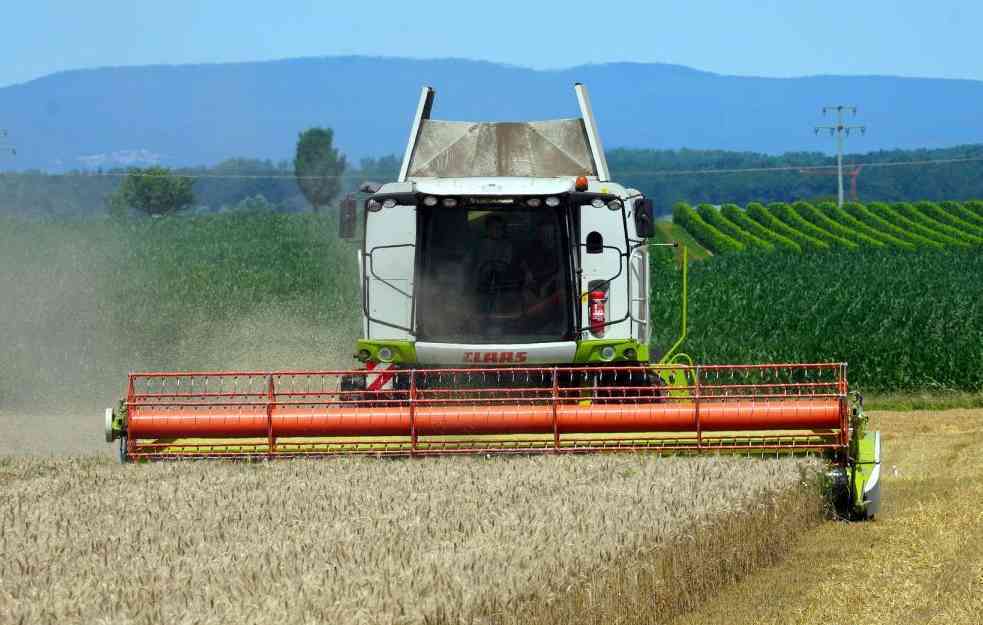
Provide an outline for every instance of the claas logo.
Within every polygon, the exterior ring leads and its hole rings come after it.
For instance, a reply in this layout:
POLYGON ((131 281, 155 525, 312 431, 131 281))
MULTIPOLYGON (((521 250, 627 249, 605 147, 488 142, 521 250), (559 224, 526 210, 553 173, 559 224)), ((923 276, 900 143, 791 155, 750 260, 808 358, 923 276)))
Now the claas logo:
POLYGON ((465 352, 463 358, 464 362, 472 364, 500 364, 507 363, 516 364, 527 362, 528 352, 513 352, 509 351, 501 352, 473 352, 465 352))

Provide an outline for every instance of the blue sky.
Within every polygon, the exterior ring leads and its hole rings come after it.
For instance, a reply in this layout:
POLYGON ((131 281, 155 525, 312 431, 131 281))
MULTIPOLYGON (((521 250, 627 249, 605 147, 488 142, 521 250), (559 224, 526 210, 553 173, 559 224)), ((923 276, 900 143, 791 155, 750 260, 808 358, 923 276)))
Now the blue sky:
POLYGON ((168 0, 164 2, 14 0, 3 7, 0 36, 0 86, 18 83, 61 70, 102 66, 240 61, 345 54, 392 56, 475 58, 537 68, 556 68, 613 61, 668 62, 726 74, 772 76, 827 74, 877 74, 983 79, 983 58, 978 49, 983 2, 940 0, 930 2, 869 0, 861 3, 802 0, 738 2, 724 0, 569 2, 439 0, 431 2, 345 2, 290 0, 257 3, 240 0, 168 0))

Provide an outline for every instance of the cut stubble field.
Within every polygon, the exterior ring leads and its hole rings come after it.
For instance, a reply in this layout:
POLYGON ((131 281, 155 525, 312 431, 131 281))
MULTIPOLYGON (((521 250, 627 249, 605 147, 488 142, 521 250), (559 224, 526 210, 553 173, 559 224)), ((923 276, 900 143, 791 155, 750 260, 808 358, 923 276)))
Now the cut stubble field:
POLYGON ((845 625, 850 624, 954 624, 979 625, 983 619, 983 409, 957 409, 944 411, 885 412, 877 414, 884 441, 883 511, 875 523, 826 523, 802 535, 784 563, 760 571, 720 593, 697 610, 678 619, 675 625, 756 624, 845 625))

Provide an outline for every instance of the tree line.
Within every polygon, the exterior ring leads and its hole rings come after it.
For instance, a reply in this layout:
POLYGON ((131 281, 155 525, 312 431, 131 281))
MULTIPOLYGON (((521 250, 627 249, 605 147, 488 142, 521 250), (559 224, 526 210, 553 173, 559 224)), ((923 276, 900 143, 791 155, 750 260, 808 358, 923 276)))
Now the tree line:
MULTIPOLYGON (((634 150, 618 149, 607 153, 609 168, 617 181, 636 188, 652 198, 663 214, 668 214, 677 203, 704 204, 736 204, 835 200, 837 192, 835 158, 818 152, 796 152, 774 155, 746 152, 694 150, 634 150)), ((891 150, 844 155, 844 173, 858 169, 855 202, 935 201, 975 199, 983 197, 983 145, 976 144, 939 149, 891 150), (883 163, 912 163, 908 165, 882 166, 883 163), (919 164, 927 161, 948 161, 935 164, 919 164), (952 162, 965 159, 981 159, 976 161, 952 162)), ((850 177, 844 176, 848 198, 850 193, 850 177)))
MULTIPOLYGON (((163 213, 179 210, 206 212, 246 210, 301 212, 329 207, 339 196, 354 191, 362 181, 384 182, 394 180, 401 164, 395 155, 362 159, 353 167, 334 145, 331 128, 311 128, 299 134, 294 160, 275 161, 250 158, 231 158, 209 167, 117 169, 50 174, 39 171, 0 173, 0 214, 89 216, 110 213, 163 213)), ((793 152, 780 155, 712 150, 614 149, 606 154, 613 178, 653 199, 658 211, 667 216, 678 202, 719 205, 728 203, 824 201, 836 195, 835 158, 816 152, 793 152)), ((846 155, 844 168, 847 173, 857 170, 857 200, 889 202, 927 200, 971 199, 983 197, 983 145, 967 145, 941 149, 895 150, 846 155), (882 163, 920 163, 907 166, 883 166, 882 163), (924 161, 948 161, 927 165, 924 161)))

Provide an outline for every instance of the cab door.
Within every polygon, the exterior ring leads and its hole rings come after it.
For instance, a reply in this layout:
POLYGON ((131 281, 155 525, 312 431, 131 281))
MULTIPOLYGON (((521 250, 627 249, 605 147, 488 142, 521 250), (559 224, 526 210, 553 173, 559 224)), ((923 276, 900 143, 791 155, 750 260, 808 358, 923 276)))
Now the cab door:
POLYGON ((630 338, 630 321, 628 315, 628 251, 623 210, 610 210, 607 206, 597 207, 590 205, 579 206, 579 242, 581 277, 581 340, 630 338), (603 321, 599 323, 599 314, 603 310, 603 321))
POLYGON ((397 205, 383 208, 366 214, 365 242, 361 257, 362 303, 365 336, 369 339, 411 340, 414 333, 414 301, 416 253, 417 212, 416 206, 397 205))

